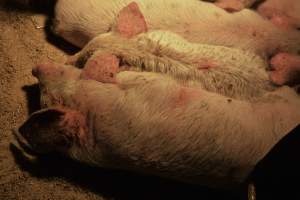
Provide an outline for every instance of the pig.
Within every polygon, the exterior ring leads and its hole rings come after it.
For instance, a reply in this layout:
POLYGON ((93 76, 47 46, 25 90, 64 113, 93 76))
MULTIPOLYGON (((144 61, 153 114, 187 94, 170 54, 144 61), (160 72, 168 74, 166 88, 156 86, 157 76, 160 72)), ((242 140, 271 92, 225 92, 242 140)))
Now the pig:
POLYGON ((258 8, 257 10, 259 14, 260 14, 266 18, 270 19, 273 23, 279 27, 287 29, 299 29, 300 27, 300 1, 298 0, 267 0, 261 4, 258 8))
POLYGON ((260 96, 267 91, 273 91, 275 87, 270 80, 266 68, 268 65, 265 60, 253 53, 237 49, 226 47, 193 43, 188 42, 176 34, 164 31, 155 31, 140 34, 130 39, 123 37, 119 34, 101 34, 88 43, 82 50, 70 58, 67 63, 74 65, 80 68, 89 68, 92 74, 96 72, 95 68, 101 68, 108 73, 113 73, 117 70, 146 71, 151 72, 164 73, 181 82, 191 86, 195 86, 233 98, 247 99, 260 96), (106 59, 105 55, 109 57, 112 55, 116 57, 117 63, 121 67, 112 64, 113 60, 109 61, 104 64, 101 60, 106 59))
MULTIPOLYGON (((211 3, 197 0, 153 0, 149 1, 145 0, 135 0, 136 3, 143 14, 150 30, 167 30, 180 35, 191 42, 232 47, 254 52, 262 56, 269 56, 282 51, 290 53, 299 53, 300 43, 300 33, 292 30, 284 30, 280 29, 267 20, 263 19, 260 15, 253 11, 247 9, 231 14, 211 3)), ((53 31, 78 47, 82 47, 88 43, 91 39, 100 34, 110 32, 115 26, 115 22, 120 11, 132 3, 132 0, 113 0, 109 1, 103 0, 88 0, 84 1, 76 0, 58 0, 55 9, 55 15, 53 31)))
POLYGON ((38 79, 41 90, 41 100, 42 110, 33 113, 30 117, 19 129, 16 136, 20 142, 39 154, 58 153, 87 164, 103 168, 127 170, 145 174, 159 176, 190 183, 222 188, 233 188, 243 183, 256 165, 270 150, 273 146, 300 122, 300 97, 290 88, 285 86, 250 101, 233 99, 196 87, 186 86, 164 74, 148 72, 121 71, 115 74, 116 83, 96 81, 97 77, 82 77, 83 70, 66 65, 56 66, 49 64, 42 64, 34 68, 33 73, 38 79))

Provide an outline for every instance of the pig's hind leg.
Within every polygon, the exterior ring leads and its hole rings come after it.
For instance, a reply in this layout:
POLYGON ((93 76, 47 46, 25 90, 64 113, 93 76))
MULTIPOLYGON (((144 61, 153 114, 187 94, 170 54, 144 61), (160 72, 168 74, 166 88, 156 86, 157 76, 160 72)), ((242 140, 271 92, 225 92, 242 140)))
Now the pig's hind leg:
POLYGON ((300 83, 300 56, 286 53, 280 53, 276 55, 271 59, 271 67, 273 71, 270 72, 270 77, 273 82, 278 85, 286 85, 284 84, 292 85, 300 83))

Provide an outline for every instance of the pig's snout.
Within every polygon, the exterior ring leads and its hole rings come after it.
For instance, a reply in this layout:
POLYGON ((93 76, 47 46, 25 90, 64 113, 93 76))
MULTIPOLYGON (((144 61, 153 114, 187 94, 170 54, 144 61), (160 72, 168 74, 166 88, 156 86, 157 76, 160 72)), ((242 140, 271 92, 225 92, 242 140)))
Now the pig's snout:
POLYGON ((63 75, 64 71, 62 67, 58 65, 51 63, 42 63, 44 64, 39 64, 32 69, 32 75, 38 78, 41 76, 52 76, 56 77, 60 75, 63 75))
POLYGON ((81 71, 81 70, 76 68, 73 66, 66 65, 54 63, 42 63, 44 64, 39 64, 32 69, 32 74, 41 81, 41 80, 48 79, 52 79, 50 80, 57 79, 63 80, 68 79, 79 79, 79 78, 81 71))

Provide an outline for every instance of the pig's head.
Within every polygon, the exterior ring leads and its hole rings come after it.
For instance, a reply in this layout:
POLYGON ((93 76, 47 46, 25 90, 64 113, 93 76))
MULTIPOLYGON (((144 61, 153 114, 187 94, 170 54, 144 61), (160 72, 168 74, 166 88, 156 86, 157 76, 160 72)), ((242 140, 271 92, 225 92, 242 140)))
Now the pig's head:
POLYGON ((32 114, 28 120, 15 133, 19 142, 28 147, 36 153, 65 152, 73 145, 76 140, 78 143, 78 135, 84 131, 85 124, 83 115, 76 111, 68 109, 64 106, 64 101, 62 95, 65 91, 64 89, 67 82, 78 80, 81 72, 82 71, 72 66, 50 63, 45 64, 40 64, 33 68, 32 73, 38 80, 41 91, 41 106, 43 109, 32 114))
MULTIPOLYGON (((47 153, 60 153, 80 161, 91 163, 90 160, 86 160, 88 152, 96 152, 93 150, 89 148, 94 148, 90 139, 87 120, 90 112, 94 107, 90 106, 94 99, 87 95, 90 88, 96 88, 91 91, 101 91, 106 88, 102 99, 107 100, 112 92, 108 89, 112 84, 107 85, 102 83, 97 84, 98 82, 94 80, 81 80, 82 70, 72 66, 49 63, 50 64, 42 64, 35 67, 32 72, 34 76, 38 79, 41 90, 41 106, 43 109, 32 114, 29 118, 15 133, 16 138, 22 146, 34 153, 42 154, 47 153)), ((88 79, 86 76, 84 79, 88 79)))

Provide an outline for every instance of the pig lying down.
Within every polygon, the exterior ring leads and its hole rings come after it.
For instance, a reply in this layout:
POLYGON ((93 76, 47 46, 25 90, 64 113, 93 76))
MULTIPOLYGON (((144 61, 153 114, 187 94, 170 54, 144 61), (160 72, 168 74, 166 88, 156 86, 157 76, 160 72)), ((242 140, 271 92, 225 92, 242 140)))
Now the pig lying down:
MULTIPOLYGON (((267 65, 265 61, 260 57, 252 53, 236 49, 218 46, 197 44, 190 43, 175 34, 169 32, 157 31, 142 34, 130 39, 125 38, 118 34, 102 34, 94 39, 80 52, 70 58, 68 63, 81 68, 89 69, 91 74, 95 74, 96 69, 98 68, 111 72, 115 69, 113 61, 104 63, 100 62, 107 57, 114 56, 120 66, 117 70, 146 71, 167 74, 179 81, 189 86, 197 86, 212 92, 216 92, 223 95, 234 98, 248 99, 254 97, 259 96, 275 88, 269 80, 269 76, 265 69, 267 65)), ((99 81, 106 82, 106 77, 100 77, 99 81)), ((113 79, 109 82, 115 82, 113 79)))
POLYGON ((227 187, 242 183, 257 164, 275 144, 300 122, 300 98, 290 87, 283 87, 273 92, 268 92, 261 97, 248 101, 244 101, 233 99, 195 87, 188 87, 164 74, 141 72, 121 71, 115 75, 116 83, 105 83, 93 80, 83 76, 84 70, 65 65, 60 66, 40 65, 33 70, 33 74, 38 78, 41 90, 41 102, 43 109, 35 113, 20 127, 18 137, 35 151, 41 153, 58 152, 79 161, 105 168, 122 169, 161 176, 188 182, 217 187, 227 187))
MULTIPOLYGON (((279 29, 270 22, 264 19, 256 13, 247 9, 231 14, 211 3, 194 0, 188 0, 184 1, 180 0, 135 0, 144 16, 150 30, 165 30, 173 32, 192 42, 240 48, 240 49, 247 50, 263 55, 272 55, 277 52, 285 51, 283 52, 297 53, 300 49, 300 33, 296 31, 279 29)), ((55 11, 55 24, 54 29, 56 33, 77 46, 82 47, 89 41, 96 36, 100 34, 110 32, 114 27, 117 16, 122 9, 132 3, 132 0, 114 0, 110 1, 102 0, 88 0, 84 1, 78 0, 58 0, 55 11)))

